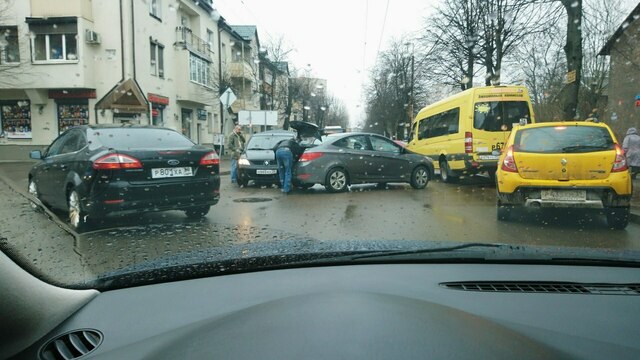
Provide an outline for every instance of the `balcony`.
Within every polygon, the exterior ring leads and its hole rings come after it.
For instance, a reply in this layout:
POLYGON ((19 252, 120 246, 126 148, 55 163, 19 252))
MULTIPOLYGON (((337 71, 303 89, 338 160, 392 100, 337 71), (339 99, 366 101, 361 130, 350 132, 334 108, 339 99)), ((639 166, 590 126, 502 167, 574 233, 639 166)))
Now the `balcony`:
POLYGON ((176 29, 176 44, 181 45, 186 49, 199 55, 211 61, 212 59, 212 51, 211 46, 208 42, 201 38, 193 34, 192 30, 187 27, 183 26, 177 26, 176 29))
POLYGON ((244 78, 250 81, 254 81, 254 69, 246 62, 242 61, 233 62, 229 63, 228 72, 229 70, 229 75, 233 78, 244 78))
POLYGON ((30 0, 31 17, 61 17, 70 16, 81 17, 89 20, 93 20, 92 11, 92 4, 91 0, 30 0))

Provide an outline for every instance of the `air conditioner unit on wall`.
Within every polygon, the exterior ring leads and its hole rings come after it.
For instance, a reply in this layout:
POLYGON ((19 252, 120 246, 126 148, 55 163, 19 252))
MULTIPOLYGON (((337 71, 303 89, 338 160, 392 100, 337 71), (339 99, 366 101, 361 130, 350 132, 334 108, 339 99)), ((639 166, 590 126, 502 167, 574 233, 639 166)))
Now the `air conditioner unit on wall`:
POLYGON ((100 35, 97 33, 93 31, 89 30, 85 30, 85 35, 86 43, 93 44, 99 44, 100 42, 100 35))

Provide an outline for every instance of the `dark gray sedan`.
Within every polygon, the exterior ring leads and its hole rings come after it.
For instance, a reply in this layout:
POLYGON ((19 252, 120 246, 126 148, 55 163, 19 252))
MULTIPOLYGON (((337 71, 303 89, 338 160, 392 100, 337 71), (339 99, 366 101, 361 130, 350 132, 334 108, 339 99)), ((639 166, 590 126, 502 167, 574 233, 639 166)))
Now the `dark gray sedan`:
POLYGON ((321 184, 325 186, 328 191, 335 192, 346 191, 349 184, 366 183, 372 183, 385 184, 391 182, 408 182, 415 189, 424 189, 433 175, 433 167, 431 159, 422 155, 413 153, 387 138, 376 134, 360 133, 346 133, 326 136, 320 145, 307 149, 298 162, 295 169, 294 176, 299 183, 308 185, 321 184))

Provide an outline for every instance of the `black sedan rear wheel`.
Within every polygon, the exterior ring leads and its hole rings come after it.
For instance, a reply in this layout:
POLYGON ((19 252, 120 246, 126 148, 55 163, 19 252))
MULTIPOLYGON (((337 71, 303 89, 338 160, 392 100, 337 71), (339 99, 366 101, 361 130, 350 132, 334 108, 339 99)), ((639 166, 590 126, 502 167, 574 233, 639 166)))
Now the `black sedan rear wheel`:
POLYGON ((326 177, 325 186, 329 192, 342 192, 347 190, 348 182, 348 176, 345 170, 341 168, 334 168, 329 171, 326 177))
POLYGON ((188 209, 185 210, 185 213, 188 218, 194 219, 198 219, 202 218, 207 215, 210 210, 210 205, 205 205, 207 206, 201 206, 195 207, 188 209))
POLYGON ((72 228, 78 232, 86 230, 89 224, 86 211, 82 207, 79 194, 76 189, 71 189, 68 193, 67 199, 68 207, 68 213, 69 223, 72 228))
POLYGON ((411 186, 415 189, 424 189, 427 185, 429 181, 429 171, 426 167, 422 166, 418 166, 413 170, 410 181, 411 186))

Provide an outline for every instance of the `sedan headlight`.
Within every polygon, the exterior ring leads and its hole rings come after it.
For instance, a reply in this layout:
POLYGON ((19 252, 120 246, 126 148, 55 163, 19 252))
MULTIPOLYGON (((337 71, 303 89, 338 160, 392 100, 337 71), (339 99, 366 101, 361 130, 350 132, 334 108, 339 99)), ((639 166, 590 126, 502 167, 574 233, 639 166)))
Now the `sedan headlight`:
POLYGON ((239 158, 238 164, 241 165, 245 166, 249 166, 250 164, 249 160, 245 158, 241 158, 240 160, 239 158))

